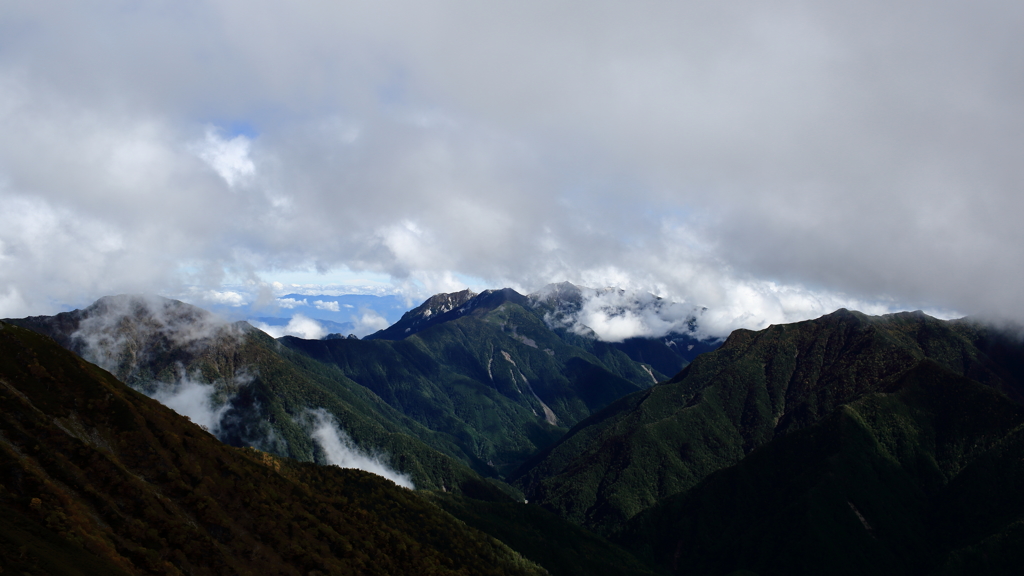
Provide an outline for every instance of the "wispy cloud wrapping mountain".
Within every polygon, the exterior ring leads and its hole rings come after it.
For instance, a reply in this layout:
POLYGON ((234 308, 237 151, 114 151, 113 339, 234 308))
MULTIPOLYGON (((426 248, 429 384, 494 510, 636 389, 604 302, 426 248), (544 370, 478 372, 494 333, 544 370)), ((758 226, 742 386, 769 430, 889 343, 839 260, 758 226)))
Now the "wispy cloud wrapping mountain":
POLYGON ((345 468, 353 468, 362 470, 382 476, 406 488, 413 489, 414 486, 409 476, 398 472, 385 463, 381 457, 368 454, 355 446, 350 437, 342 430, 338 426, 334 419, 323 409, 309 411, 313 421, 312 437, 322 449, 329 463, 345 468))
POLYGON ((146 5, 125 11, 118 3, 5 3, 0 13, 0 194, 0 317, 47 313, 110 293, 149 291, 181 296, 193 288, 225 296, 236 283, 259 293, 285 273, 323 271, 325 284, 358 272, 390 278, 396 287, 423 295, 481 282, 529 291, 552 281, 638 289, 707 307, 729 326, 789 321, 846 306, 878 311, 921 306, 971 313, 994 310, 1024 319, 1017 288, 1024 280, 1024 233, 1015 216, 1023 212, 1021 149, 1024 97, 1019 36, 1024 8, 1007 2, 814 4, 801 2, 721 4, 640 2, 620 7, 611 4, 523 2, 501 6, 456 2, 310 3, 301 6, 210 1, 168 6, 146 5))
POLYGON ((231 407, 229 403, 218 404, 214 398, 217 389, 212 385, 194 381, 184 376, 179 382, 171 384, 165 383, 160 383, 156 390, 149 396, 180 414, 188 417, 193 422, 202 426, 213 434, 219 437, 221 421, 224 416, 231 407))

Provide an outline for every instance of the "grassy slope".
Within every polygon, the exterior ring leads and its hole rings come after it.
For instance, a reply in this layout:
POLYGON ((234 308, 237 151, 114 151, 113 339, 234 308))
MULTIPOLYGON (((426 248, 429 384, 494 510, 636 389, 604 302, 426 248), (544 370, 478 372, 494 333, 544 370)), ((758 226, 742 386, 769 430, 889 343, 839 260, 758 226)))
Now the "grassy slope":
POLYGON ((544 572, 499 543, 466 526, 413 493, 372 474, 278 459, 255 450, 230 448, 170 410, 121 384, 111 375, 60 348, 49 338, 0 322, 0 517, 0 549, 5 565, 35 573, 126 573, 257 574, 357 573, 376 574, 538 574, 544 572), (50 554, 55 547, 66 555, 50 554))
POLYGON ((827 416, 838 406, 887 387, 925 358, 932 358, 950 370, 1004 390, 1008 387, 991 361, 946 323, 915 312, 875 318, 842 310, 816 320, 767 328, 759 332, 736 330, 718 351, 700 356, 672 381, 626 397, 576 426, 554 446, 522 468, 512 477, 530 498, 570 520, 607 534, 621 527, 626 520, 664 497, 687 490, 716 470, 738 463, 748 452, 778 436, 805 427, 827 416))

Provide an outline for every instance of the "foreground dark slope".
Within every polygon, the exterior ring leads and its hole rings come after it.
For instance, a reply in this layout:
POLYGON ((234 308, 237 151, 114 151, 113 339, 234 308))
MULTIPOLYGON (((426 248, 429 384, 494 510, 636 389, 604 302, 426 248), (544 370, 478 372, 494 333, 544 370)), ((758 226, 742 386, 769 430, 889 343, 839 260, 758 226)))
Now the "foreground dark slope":
POLYGON ((33 574, 319 574, 541 574, 541 570, 496 541, 468 527, 411 492, 369 473, 278 459, 255 450, 231 448, 177 414, 117 381, 112 375, 62 349, 47 337, 0 321, 0 558, 5 571, 33 574))
POLYGON ((763 575, 824 574, 1018 574, 1024 557, 1024 497, 1020 490, 1024 476, 1024 409, 994 390, 959 375, 928 359, 910 370, 884 392, 872 393, 841 407, 817 423, 781 437, 755 450, 737 465, 712 474, 692 490, 667 499, 632 519, 618 541, 647 557, 655 558, 678 574, 724 574, 743 569, 763 575))
POLYGON ((479 500, 466 495, 434 492, 429 495, 431 500, 467 524, 491 535, 551 572, 552 576, 654 576, 667 574, 667 572, 642 562, 628 551, 585 529, 560 518, 536 505, 497 499, 479 500))
POLYGON ((816 423, 842 405, 892 385, 927 358, 947 369, 1019 398, 1019 385, 1005 369, 981 352, 951 324, 914 312, 875 317, 842 310, 815 320, 773 327, 759 332, 736 330, 719 350, 701 356, 669 382, 622 399, 578 425, 558 443, 527 464, 513 478, 530 499, 567 518, 606 534, 621 528, 626 520, 663 498, 691 488, 714 471, 736 464, 749 452, 775 438, 816 423))
POLYGON ((345 377, 338 369, 289 350, 267 335, 245 323, 226 324, 204 310, 177 301, 156 297, 118 296, 102 298, 86 309, 56 315, 18 319, 11 322, 46 335, 68 349, 105 368, 131 386, 148 393, 187 381, 210 383, 216 388, 215 403, 227 403, 230 407, 214 432, 224 441, 235 446, 255 446, 272 453, 301 460, 326 463, 324 455, 311 436, 312 420, 310 410, 325 409, 361 449, 394 456, 391 466, 411 476, 417 488, 453 488, 477 476, 461 460, 471 460, 453 438, 432 431, 380 401, 373 392, 345 377))
POLYGON ((617 399, 655 383, 651 368, 635 361, 622 351, 591 339, 584 346, 571 344, 546 325, 527 297, 508 289, 473 295, 469 292, 437 295, 406 315, 400 322, 370 340, 338 339, 315 341, 286 337, 280 342, 315 359, 338 367, 345 376, 369 389, 399 412, 455 441, 480 473, 508 474, 538 450, 556 440, 566 429, 617 399))

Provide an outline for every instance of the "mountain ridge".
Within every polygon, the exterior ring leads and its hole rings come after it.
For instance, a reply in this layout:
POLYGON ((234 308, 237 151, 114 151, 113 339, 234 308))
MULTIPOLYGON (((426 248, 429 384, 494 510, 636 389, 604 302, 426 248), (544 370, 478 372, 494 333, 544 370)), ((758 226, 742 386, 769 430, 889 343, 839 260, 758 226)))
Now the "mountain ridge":
POLYGON ((357 446, 366 451, 395 455, 391 464, 401 473, 410 474, 417 485, 430 488, 455 487, 476 475, 458 459, 462 451, 449 439, 396 412, 369 391, 329 367, 290 351, 272 338, 245 323, 224 323, 204 310, 170 299, 124 295, 106 298, 85 309, 49 317, 34 317, 10 321, 50 336, 69 349, 108 368, 133 387, 150 394, 182 392, 181 396, 206 392, 205 406, 202 398, 189 403, 189 407, 208 414, 216 403, 226 410, 217 419, 219 437, 236 446, 256 446, 280 455, 327 464, 327 455, 313 436, 314 422, 309 410, 325 408, 357 446), (200 319, 198 327, 189 322, 200 319))
POLYGON ((748 452, 774 438, 809 425, 845 403, 871 391, 880 391, 925 357, 939 358, 948 368, 1013 395, 1019 384, 1000 380, 991 362, 947 323, 913 312, 877 317, 841 310, 814 320, 771 327, 761 331, 735 330, 717 351, 698 357, 673 379, 614 403, 550 447, 545 457, 509 476, 530 498, 568 519, 605 533, 615 530, 632 516, 663 498, 690 488, 713 471, 738 463, 748 452))
POLYGON ((639 554, 657 559, 677 574, 729 573, 742 568, 760 574, 817 574, 826 566, 831 574, 1016 573, 1021 553, 1002 546, 978 551, 978 542, 1003 537, 1024 519, 1024 503, 1013 484, 1024 476, 1019 456, 1024 448, 1024 408, 994 389, 957 374, 935 360, 925 359, 902 375, 887 392, 873 392, 840 407, 814 424, 772 439, 734 465, 712 473, 692 489, 670 497, 634 517, 614 539, 639 554))
POLYGON ((319 573, 542 574, 547 572, 491 538, 469 527, 411 492, 371 473, 282 460, 256 450, 231 448, 181 416, 119 382, 112 375, 59 347, 52 339, 0 321, 0 474, 0 557, 3 567, 36 573, 73 574, 94 568, 103 573, 152 574, 315 574, 319 573))

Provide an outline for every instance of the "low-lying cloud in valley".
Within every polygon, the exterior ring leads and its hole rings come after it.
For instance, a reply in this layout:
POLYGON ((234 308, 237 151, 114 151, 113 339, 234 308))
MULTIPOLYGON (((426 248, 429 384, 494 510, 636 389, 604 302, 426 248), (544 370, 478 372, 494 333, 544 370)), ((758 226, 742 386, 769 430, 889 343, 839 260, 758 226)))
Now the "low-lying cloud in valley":
MULTIPOLYGON (((226 306, 251 305, 287 274, 321 274, 325 285, 363 274, 388 280, 391 290, 420 299, 434 292, 507 285, 525 293, 557 281, 651 293, 707 310, 701 321, 712 333, 813 317, 844 306, 874 313, 909 308, 1024 318, 1017 287, 1024 283, 1024 233, 1015 216, 1024 210, 1024 168, 1014 152, 1024 144, 1024 81, 1020 71, 1024 7, 997 1, 939 5, 921 2, 721 4, 640 2, 626 6, 528 1, 508 5, 404 2, 286 6, 260 1, 240 4, 211 0, 158 8, 146 5, 127 12, 107 3, 5 3, 0 14, 0 169, 0 317, 48 314, 114 293, 213 294, 226 306)), ((604 314, 597 306, 586 322, 609 337, 659 332, 672 318, 604 314)), ((314 335, 312 324, 294 326, 314 335)))

